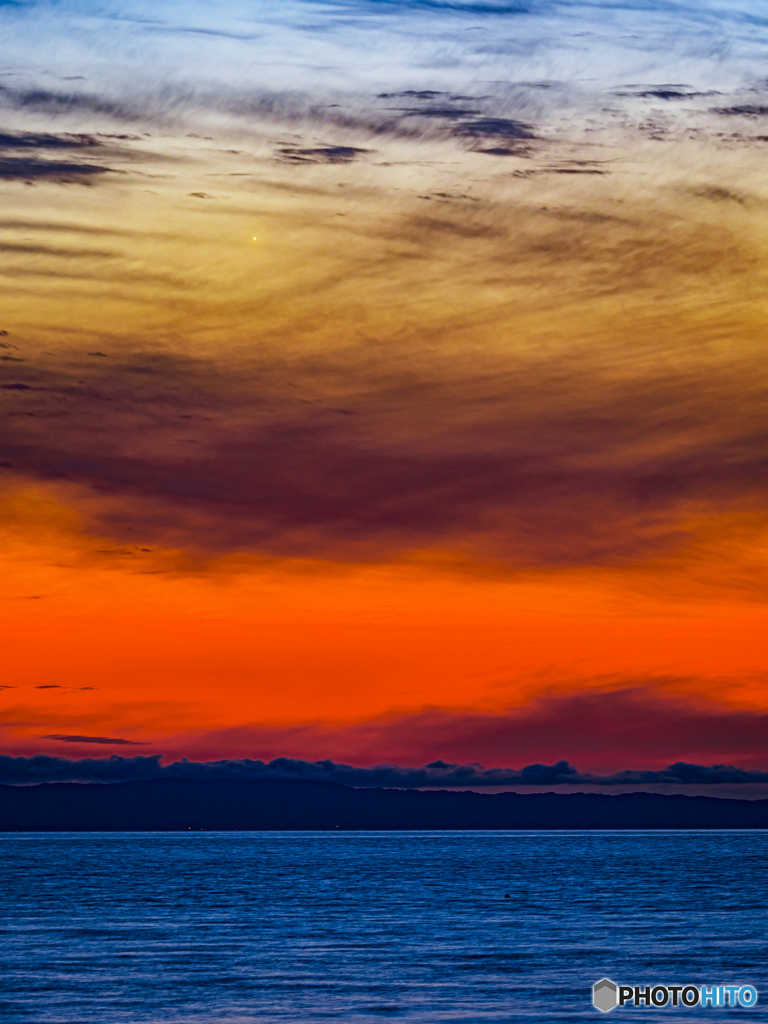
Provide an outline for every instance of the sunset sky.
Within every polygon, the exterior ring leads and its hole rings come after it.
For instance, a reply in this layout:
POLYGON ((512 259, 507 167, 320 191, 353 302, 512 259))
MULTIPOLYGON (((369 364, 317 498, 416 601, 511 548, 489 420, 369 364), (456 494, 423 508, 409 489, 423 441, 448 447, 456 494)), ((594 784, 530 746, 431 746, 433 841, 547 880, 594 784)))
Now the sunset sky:
POLYGON ((567 758, 585 772, 660 767, 679 761, 768 769, 768 63, 766 5, 742 0, 691 3, 297 2, 23 2, 1 6, 0 185, 0 598, 3 606, 1 752, 92 757, 161 753, 165 758, 287 757, 420 766, 433 759, 510 767, 567 758))

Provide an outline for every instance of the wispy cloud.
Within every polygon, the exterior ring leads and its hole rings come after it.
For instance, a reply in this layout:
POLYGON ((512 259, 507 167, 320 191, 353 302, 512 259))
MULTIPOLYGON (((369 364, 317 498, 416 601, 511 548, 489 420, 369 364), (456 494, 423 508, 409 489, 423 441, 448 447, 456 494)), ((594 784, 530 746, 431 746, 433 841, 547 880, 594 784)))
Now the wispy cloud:
MULTIPOLYGON (((741 503, 759 503, 767 485, 764 433, 747 411, 759 398, 747 379, 753 362, 731 367, 730 380, 702 382, 697 366, 661 377, 652 371, 621 382, 603 380, 588 353, 561 357, 555 366, 479 354, 459 379, 439 378, 446 368, 403 351, 403 362, 367 356, 365 368, 332 353, 290 361, 271 351, 262 360, 214 359, 148 352, 78 360, 69 369, 30 359, 19 349, 4 376, 6 422, 0 457, 28 476, 68 481, 123 498, 122 513, 114 505, 99 529, 120 532, 119 514, 140 525, 148 539, 196 544, 196 537, 212 548, 256 545, 278 554, 381 552, 455 543, 457 539, 482 535, 499 557, 525 561, 609 563, 679 543, 679 506, 729 513, 741 503), (409 433, 422 435, 414 446, 396 438, 409 433), (91 428, 94 415, 101 421, 98 445, 91 428), (135 445, 125 445, 127 422, 135 445)), ((13 242, 9 252, 99 261, 100 273, 110 252, 13 242)), ((445 237, 454 237, 451 221, 445 221, 445 237)), ((426 218, 422 230, 438 232, 426 218)))
POLYGON ((31 180, 42 178, 60 181, 74 180, 107 172, 110 169, 92 164, 29 158, 0 158, 0 179, 13 180, 31 180))
POLYGON ((41 737, 44 739, 51 739, 69 743, 82 743, 108 745, 149 745, 149 744, 122 738, 112 738, 97 736, 71 735, 61 734, 49 734, 41 737))
POLYGON ((85 149, 99 147, 102 143, 91 135, 65 133, 61 134, 25 132, 0 132, 0 149, 38 149, 47 150, 70 149, 85 149))
POLYGON ((166 751, 195 752, 200 760, 226 752, 259 751, 262 757, 275 758, 282 752, 317 757, 328 751, 359 765, 371 759, 402 764, 450 761, 504 764, 525 759, 587 763, 595 774, 612 775, 612 771, 595 772, 595 766, 616 766, 630 760, 655 766, 665 764, 670 755, 693 762, 708 756, 743 763, 760 770, 765 767, 764 736, 768 716, 761 710, 740 710, 664 693, 661 680, 652 686, 538 695, 517 709, 492 714, 430 707, 414 713, 381 715, 362 722, 338 725, 305 722, 286 727, 246 725, 227 730, 205 732, 166 744, 166 751))

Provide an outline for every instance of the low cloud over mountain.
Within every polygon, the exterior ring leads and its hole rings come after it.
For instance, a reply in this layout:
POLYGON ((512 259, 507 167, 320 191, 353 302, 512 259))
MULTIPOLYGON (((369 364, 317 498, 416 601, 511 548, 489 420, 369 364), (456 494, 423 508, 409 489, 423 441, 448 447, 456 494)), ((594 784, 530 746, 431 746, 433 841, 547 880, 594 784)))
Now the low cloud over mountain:
POLYGON ((532 764, 521 769, 499 768, 486 769, 480 764, 460 765, 437 761, 421 767, 390 765, 355 767, 326 760, 314 762, 289 758, 277 758, 269 762, 246 758, 199 762, 184 759, 164 766, 159 754, 148 756, 70 759, 44 755, 28 757, 0 756, 0 784, 23 784, 73 781, 107 783, 160 778, 178 778, 192 780, 234 780, 267 781, 290 780, 333 782, 348 786, 369 788, 478 787, 560 785, 623 786, 641 784, 717 784, 768 783, 768 771, 750 770, 725 765, 704 766, 680 762, 658 771, 629 769, 603 776, 580 772, 566 761, 559 761, 552 765, 532 764))

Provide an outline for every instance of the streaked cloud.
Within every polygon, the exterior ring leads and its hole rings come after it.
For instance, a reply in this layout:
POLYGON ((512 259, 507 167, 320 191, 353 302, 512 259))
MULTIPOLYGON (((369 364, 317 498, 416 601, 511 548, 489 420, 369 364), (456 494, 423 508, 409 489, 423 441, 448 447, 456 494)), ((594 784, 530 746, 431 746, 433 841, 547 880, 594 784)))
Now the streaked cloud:
POLYGON ((112 738, 97 736, 49 734, 41 737, 43 739, 50 739, 70 743, 81 743, 105 745, 149 745, 138 741, 134 741, 122 738, 112 738))

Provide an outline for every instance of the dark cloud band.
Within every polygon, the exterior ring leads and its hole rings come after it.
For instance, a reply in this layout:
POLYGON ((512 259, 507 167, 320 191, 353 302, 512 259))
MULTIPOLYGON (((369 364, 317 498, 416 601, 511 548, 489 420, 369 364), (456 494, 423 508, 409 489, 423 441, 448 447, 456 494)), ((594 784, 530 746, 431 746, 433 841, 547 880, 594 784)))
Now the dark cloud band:
POLYGON ((265 781, 292 780, 332 782, 355 787, 446 787, 574 785, 617 786, 672 783, 686 785, 768 783, 768 771, 750 770, 724 765, 704 766, 679 762, 657 771, 629 769, 607 775, 581 773, 564 759, 551 765, 535 764, 519 769, 486 769, 477 764, 459 765, 438 761, 418 768, 387 765, 359 768, 329 760, 313 761, 279 757, 268 762, 246 758, 199 762, 183 759, 163 767, 160 754, 127 758, 119 755, 98 759, 89 758, 77 760, 45 755, 26 757, 0 756, 0 784, 17 784, 74 781, 108 783, 153 778, 213 779, 265 781))

